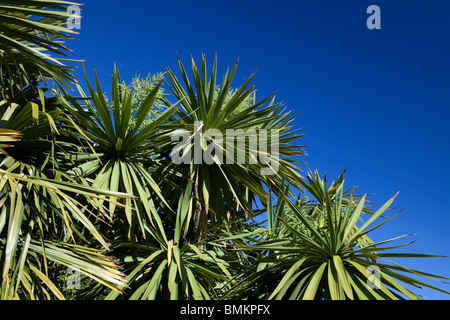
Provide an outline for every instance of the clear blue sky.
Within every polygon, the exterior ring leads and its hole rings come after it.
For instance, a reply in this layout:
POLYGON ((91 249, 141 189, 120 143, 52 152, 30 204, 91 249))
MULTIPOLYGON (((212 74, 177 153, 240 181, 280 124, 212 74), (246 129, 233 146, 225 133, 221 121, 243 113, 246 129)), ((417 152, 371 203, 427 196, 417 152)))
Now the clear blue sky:
MULTIPOLYGON (((450 177, 450 41, 450 1, 440 0, 426 1, 336 0, 296 1, 201 1, 85 0, 78 39, 68 44, 74 51, 70 57, 83 59, 90 76, 95 65, 105 87, 110 86, 113 63, 117 64, 123 80, 128 81, 137 73, 145 75, 162 71, 165 64, 177 71, 177 54, 189 65, 191 55, 198 60, 203 52, 210 63, 217 52, 220 72, 224 72, 239 57, 239 66, 235 84, 239 84, 258 68, 255 80, 260 98, 278 90, 277 99, 298 114, 295 123, 307 136, 300 142, 307 145, 308 156, 303 158, 311 169, 317 169, 331 180, 347 168, 346 187, 359 186, 359 192, 374 194, 369 199, 381 204, 400 191, 394 204, 405 209, 373 235, 374 240, 382 240, 405 234, 416 233, 402 242, 418 240, 404 251, 450 255, 450 235, 448 229, 450 221, 449 189, 450 177), (366 27, 367 7, 374 4, 381 8, 381 30, 370 30, 366 27)), ((418 260, 395 260, 406 266, 450 277, 450 257, 418 260)), ((450 297, 430 290, 419 290, 429 299, 446 299, 450 297)), ((437 285, 450 291, 450 285, 437 285)), ((76 75, 81 78, 83 73, 79 70, 76 75)))

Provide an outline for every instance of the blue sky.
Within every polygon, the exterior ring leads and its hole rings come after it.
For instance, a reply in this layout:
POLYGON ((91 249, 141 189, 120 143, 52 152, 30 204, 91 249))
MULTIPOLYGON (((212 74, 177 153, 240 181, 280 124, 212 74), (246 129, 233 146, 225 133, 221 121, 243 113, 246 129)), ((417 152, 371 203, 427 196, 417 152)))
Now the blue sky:
MULTIPOLYGON (((370 193, 372 201, 381 204, 400 191, 394 204, 405 209, 373 235, 374 240, 382 240, 405 234, 415 233, 402 242, 418 240, 404 251, 450 255, 450 234, 448 230, 450 219, 449 199, 450 119, 450 20, 450 2, 441 0, 426 1, 334 0, 299 1, 200 1, 84 0, 80 34, 67 44, 74 50, 70 57, 84 59, 89 76, 95 66, 105 87, 109 86, 114 63, 118 66, 123 80, 128 81, 137 73, 143 76, 162 71, 166 65, 177 71, 177 53, 185 64, 189 64, 191 55, 198 61, 203 52, 210 64, 217 52, 220 73, 239 58, 239 65, 234 84, 239 85, 256 70, 257 97, 262 98, 277 90, 277 101, 283 101, 287 108, 298 114, 294 123, 307 135, 300 143, 305 144, 308 155, 302 159, 310 168, 326 174, 329 180, 335 179, 346 168, 346 187, 359 186, 358 193, 370 193), (374 4, 381 8, 381 30, 370 30, 366 27, 367 7, 374 4)), ((450 257, 418 260, 395 260, 405 266, 450 277, 450 257)), ((450 299, 446 295, 428 290, 419 290, 428 299, 450 299)), ((449 291, 450 285, 436 285, 449 291)), ((82 79, 83 71, 77 70, 76 75, 82 79)))

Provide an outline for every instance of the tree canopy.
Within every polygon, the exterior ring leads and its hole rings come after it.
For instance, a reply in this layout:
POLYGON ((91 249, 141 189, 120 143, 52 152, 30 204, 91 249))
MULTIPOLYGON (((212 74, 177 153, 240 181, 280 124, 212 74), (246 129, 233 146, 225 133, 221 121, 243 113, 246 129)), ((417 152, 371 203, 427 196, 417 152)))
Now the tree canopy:
POLYGON ((66 1, 0 0, 0 268, 2 272, 0 299, 90 299, 94 300, 113 299, 213 299, 370 300, 422 299, 412 288, 425 287, 447 293, 431 283, 449 279, 398 264, 394 259, 403 257, 418 258, 441 256, 418 253, 403 253, 398 250, 410 244, 391 244, 404 236, 383 240, 372 240, 371 233, 396 216, 389 214, 395 195, 380 207, 372 208, 366 195, 357 195, 355 189, 344 190, 344 173, 331 184, 319 172, 302 172, 303 134, 291 123, 295 117, 273 94, 259 99, 251 74, 243 83, 236 84, 237 61, 224 75, 218 75, 218 57, 209 64, 204 56, 190 61, 190 69, 178 58, 178 73, 169 68, 144 78, 137 76, 129 83, 121 80, 118 68, 112 65, 111 92, 105 93, 97 72, 91 80, 86 74, 86 89, 82 87, 71 71, 79 62, 68 59, 69 50, 64 43, 77 34, 66 26, 69 6, 78 4, 66 1))

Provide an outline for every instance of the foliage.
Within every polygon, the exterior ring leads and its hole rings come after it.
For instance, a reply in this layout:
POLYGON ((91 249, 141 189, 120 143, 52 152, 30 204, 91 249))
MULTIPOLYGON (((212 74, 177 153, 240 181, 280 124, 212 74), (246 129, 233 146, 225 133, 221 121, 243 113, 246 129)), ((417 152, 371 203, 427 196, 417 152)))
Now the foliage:
MULTIPOLYGON (((163 81, 164 77, 164 73, 159 72, 153 75, 149 73, 146 78, 141 78, 141 75, 136 75, 131 81, 128 86, 125 82, 119 83, 119 90, 122 96, 128 91, 132 92, 131 114, 134 114, 145 99, 152 91, 156 86, 163 81)), ((162 102, 160 101, 164 95, 164 87, 159 86, 156 96, 156 98, 148 112, 144 120, 141 125, 141 127, 146 126, 150 122, 156 119, 166 108, 162 102)), ((110 103, 111 112, 112 112, 113 104, 110 103)), ((134 117, 132 117, 130 121, 134 121, 134 117)))
MULTIPOLYGON (((231 89, 238 62, 224 75, 217 93, 217 59, 216 57, 208 80, 206 60, 203 55, 200 69, 192 58, 192 79, 190 80, 184 67, 179 59, 179 64, 182 80, 182 84, 171 69, 166 68, 169 88, 181 106, 177 110, 175 120, 163 127, 166 131, 164 138, 171 136, 180 131, 185 133, 182 143, 172 142, 169 149, 181 154, 183 165, 173 161, 167 164, 163 171, 173 170, 174 177, 169 179, 183 187, 192 180, 193 186, 194 207, 192 217, 186 220, 185 233, 190 229, 193 241, 201 240, 208 225, 226 224, 240 218, 253 215, 253 206, 257 198, 264 204, 268 198, 264 186, 277 185, 283 178, 296 183, 292 178, 299 177, 298 168, 293 164, 299 162, 294 157, 303 154, 302 147, 290 143, 303 136, 294 134, 298 130, 291 130, 292 115, 281 109, 282 105, 276 104, 273 95, 256 102, 254 90, 255 85, 249 87, 254 74, 235 90, 231 89), (208 135, 209 128, 224 133, 240 131, 244 133, 253 131, 260 138, 262 129, 266 130, 268 143, 266 151, 257 150, 252 146, 250 137, 248 146, 232 142, 228 145, 228 137, 208 135), (270 160, 270 151, 273 146, 269 140, 278 132, 277 168, 270 160), (214 161, 210 163, 196 159, 198 148, 203 153, 210 152, 214 161), (239 154, 246 160, 243 165, 237 158, 239 154), (272 170, 273 174, 264 174, 264 169, 272 170), (266 160, 268 168, 264 168, 262 157, 266 160), (215 149, 215 153, 209 150, 215 149)), ((168 106, 172 104, 164 97, 164 103, 168 106)), ((167 149, 167 144, 159 142, 163 148, 167 149)), ((259 146, 260 139, 254 144, 259 146)))
POLYGON ((52 78, 66 84, 65 80, 73 79, 56 59, 39 52, 45 48, 54 53, 60 53, 55 48, 63 49, 58 39, 68 30, 61 27, 67 16, 66 11, 56 11, 52 9, 65 9, 71 3, 59 1, 18 1, 10 2, 0 1, 2 51, 1 55, 2 97, 0 113, 2 145, 0 163, 0 264, 2 270, 1 299, 65 299, 50 277, 49 268, 54 262, 66 267, 78 266, 81 273, 117 291, 119 285, 123 284, 124 276, 117 268, 114 261, 103 253, 101 248, 92 247, 92 241, 97 242, 104 250, 108 250, 107 241, 95 225, 107 211, 103 203, 112 196, 131 199, 131 195, 104 190, 94 187, 85 180, 80 180, 64 171, 67 162, 73 157, 81 156, 84 152, 77 144, 79 132, 65 125, 72 122, 54 97, 48 97, 48 88, 42 86, 44 78, 52 78))
POLYGON ((276 205, 270 204, 268 208, 269 233, 254 244, 243 246, 246 250, 256 250, 260 255, 259 262, 247 270, 242 282, 229 293, 230 297, 269 299, 312 300, 375 300, 420 299, 419 295, 408 289, 405 285, 417 288, 428 287, 442 292, 449 293, 423 281, 432 279, 441 280, 446 278, 415 270, 410 269, 390 260, 392 258, 409 258, 440 257, 433 255, 399 252, 395 250, 411 244, 384 246, 404 236, 376 242, 370 239, 368 234, 384 224, 395 216, 373 225, 389 208, 395 196, 370 215, 367 220, 361 219, 366 205, 366 195, 357 201, 352 191, 348 196, 343 193, 343 175, 329 188, 326 181, 322 180, 316 171, 314 178, 308 176, 309 184, 300 182, 308 190, 314 191, 316 196, 313 201, 304 196, 293 202, 287 195, 288 186, 284 187, 276 205), (250 288, 256 288, 254 293, 250 288), (425 278, 420 280, 414 277, 425 278))
POLYGON ((63 44, 64 40, 71 39, 77 32, 66 27, 67 20, 72 14, 68 11, 69 5, 78 5, 75 3, 56 0, 52 1, 20 0, 0 0, 0 64, 2 71, 0 78, 3 88, 2 92, 3 98, 8 94, 10 99, 14 96, 12 92, 27 85, 33 85, 35 81, 34 77, 39 76, 41 80, 48 79, 54 79, 66 83, 75 81, 73 76, 69 71, 73 68, 65 66, 62 62, 62 57, 67 57, 66 52, 70 50, 63 44))
POLYGON ((86 76, 86 93, 62 61, 68 48, 62 43, 76 33, 64 27, 71 1, 0 0, 0 267, 2 272, 0 299, 332 299, 420 299, 419 295, 407 287, 426 287, 448 293, 425 282, 430 279, 441 281, 446 278, 407 268, 389 259, 405 257, 420 258, 437 256, 397 252, 406 245, 389 244, 402 237, 375 242, 367 235, 391 219, 373 225, 387 211, 395 196, 377 210, 368 207, 366 198, 343 188, 343 174, 330 186, 316 173, 302 178, 299 158, 303 153, 303 146, 296 143, 303 135, 292 128, 293 116, 271 95, 258 101, 252 75, 240 85, 233 84, 237 63, 218 81, 216 57, 209 77, 203 55, 200 68, 192 58, 190 78, 179 58, 179 77, 170 68, 147 78, 135 77, 129 85, 122 81, 114 65, 110 99, 106 97, 96 71, 92 82, 86 76), (264 132, 279 132, 277 141, 268 143, 266 150, 257 150, 245 145, 223 143, 218 136, 210 135, 208 128, 224 132, 238 130, 257 133, 256 143, 262 142, 264 132), (210 152, 212 163, 198 162, 190 151, 198 147, 202 155, 210 152), (73 269, 80 275, 80 288, 68 287, 73 269), (272 146, 278 143, 277 165, 270 161, 272 146), (243 154, 245 162, 236 161, 237 154, 243 154), (267 224, 258 220, 266 212, 267 224), (172 138, 181 132, 183 142, 172 138), (375 271, 380 281, 371 283, 375 271), (293 198, 298 189, 301 196, 293 198))

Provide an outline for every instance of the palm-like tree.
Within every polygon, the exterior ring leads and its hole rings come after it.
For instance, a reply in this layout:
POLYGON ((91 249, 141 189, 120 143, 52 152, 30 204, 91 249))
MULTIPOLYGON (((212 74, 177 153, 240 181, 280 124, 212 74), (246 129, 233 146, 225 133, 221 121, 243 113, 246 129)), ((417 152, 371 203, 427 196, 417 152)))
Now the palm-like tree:
POLYGON ((330 187, 318 175, 302 178, 296 165, 303 147, 292 143, 301 136, 291 129, 292 116, 276 103, 273 95, 257 102, 251 75, 239 88, 232 87, 237 63, 217 82, 217 58, 209 78, 203 55, 200 69, 193 59, 191 79, 179 59, 182 82, 166 67, 167 85, 176 101, 169 101, 162 88, 163 81, 147 86, 139 97, 121 81, 117 69, 113 70, 111 98, 106 97, 96 73, 94 87, 87 78, 87 95, 62 61, 66 48, 62 42, 75 33, 64 26, 71 13, 67 8, 75 3, 57 0, 0 0, 0 267, 2 276, 0 299, 63 299, 67 298, 118 299, 416 299, 420 297, 402 285, 423 286, 444 291, 415 278, 444 278, 404 267, 394 262, 382 263, 381 259, 400 257, 432 257, 424 254, 404 254, 390 251, 404 246, 383 246, 395 239, 377 242, 368 237, 368 233, 384 224, 372 225, 389 206, 393 198, 376 211, 366 207, 366 197, 343 191, 343 175, 330 187), (58 275, 67 267, 84 275, 84 287, 75 293, 69 292, 58 275), (221 136, 237 130, 247 133, 248 144, 223 141, 221 136), (268 228, 248 218, 266 211, 268 215, 268 228), (309 193, 315 200, 303 196, 291 201, 295 188, 309 193), (77 87, 79 93, 76 97, 66 88, 71 85, 77 87), (47 84, 48 78, 56 82, 53 90, 47 84), (360 218, 367 215, 368 219, 360 224, 360 218), (277 204, 273 203, 272 194, 277 196, 277 204))
MULTIPOLYGON (((121 83, 118 71, 114 68, 111 101, 104 96, 96 74, 96 90, 92 87, 88 79, 89 96, 80 88, 80 98, 73 97, 61 87, 60 101, 69 110, 73 122, 66 125, 72 129, 79 131, 85 139, 86 155, 78 160, 66 173, 88 180, 93 180, 93 185, 115 191, 125 191, 138 196, 134 199, 126 199, 123 207, 117 207, 114 202, 110 203, 112 227, 101 228, 113 240, 111 246, 114 255, 121 258, 124 270, 127 274, 127 285, 120 288, 125 294, 113 291, 106 295, 106 299, 152 299, 159 298, 182 299, 206 299, 217 298, 220 293, 214 293, 218 283, 227 283, 231 275, 225 266, 226 262, 219 257, 221 248, 216 246, 211 250, 200 251, 196 246, 206 244, 187 241, 182 229, 192 210, 192 181, 188 181, 186 189, 180 192, 176 203, 172 199, 173 192, 166 193, 167 185, 171 186, 172 171, 158 170, 168 161, 161 156, 161 152, 167 151, 160 146, 169 140, 166 132, 175 119, 173 106, 169 106, 150 121, 146 121, 148 114, 152 112, 160 88, 160 84, 149 90, 143 99, 133 100, 133 93, 121 83)), ((92 288, 87 294, 97 293, 96 289, 92 288)))
POLYGON ((22 140, 10 142, 13 147, 2 149, 0 168, 1 184, 1 204, 0 246, 2 250, 2 298, 33 297, 47 297, 46 290, 34 283, 43 281, 58 298, 62 297, 53 284, 48 273, 51 262, 61 266, 74 267, 84 264, 84 268, 77 268, 90 276, 108 283, 107 278, 116 279, 108 285, 123 284, 123 276, 111 264, 111 259, 101 255, 99 250, 75 246, 70 248, 69 253, 65 253, 66 246, 53 244, 57 242, 69 245, 70 241, 74 244, 88 243, 92 238, 108 250, 108 245, 105 238, 94 224, 95 219, 103 220, 99 213, 108 212, 103 203, 111 198, 132 198, 123 193, 113 192, 94 187, 86 181, 79 180, 61 170, 62 164, 73 156, 73 152, 78 155, 81 151, 73 142, 72 134, 63 129, 58 129, 56 123, 70 120, 47 101, 45 112, 36 103, 30 101, 22 107, 14 105, 2 110, 2 119, 6 130, 22 133, 22 140), (61 256, 56 253, 49 255, 47 250, 60 251, 61 256), (18 289, 23 285, 28 291, 18 289), (69 254, 72 258, 61 258, 69 254))
MULTIPOLYGON (((283 179, 294 183, 299 176, 298 169, 294 164, 299 161, 294 157, 302 154, 302 147, 290 143, 303 135, 295 135, 290 125, 293 117, 281 109, 281 104, 275 104, 273 95, 257 102, 255 98, 254 85, 249 87, 254 75, 251 75, 239 88, 233 89, 232 84, 237 68, 237 63, 224 75, 221 84, 217 80, 217 57, 215 58, 210 77, 207 76, 206 58, 202 55, 201 68, 192 60, 192 77, 191 81, 180 59, 179 64, 182 79, 181 83, 170 68, 166 68, 169 88, 180 104, 173 121, 164 126, 165 134, 160 138, 166 138, 180 132, 184 133, 183 143, 176 140, 167 149, 167 143, 161 143, 161 148, 174 151, 171 158, 178 154, 184 163, 169 162, 164 168, 165 172, 174 172, 171 180, 184 187, 191 180, 193 184, 192 195, 194 200, 192 214, 186 221, 184 234, 189 233, 193 242, 203 239, 208 226, 213 226, 251 216, 257 199, 265 205, 267 198, 266 186, 276 185, 283 179), (249 145, 242 144, 226 141, 228 132, 239 132, 246 133, 253 132, 254 136, 248 135, 249 145), (276 136, 277 151, 271 155, 271 140, 265 150, 255 149, 262 139, 259 134, 263 131, 267 133, 267 141, 276 136), (212 161, 207 162, 197 158, 206 153, 211 156, 212 161), (277 165, 260 159, 269 160, 270 156, 276 157, 277 165), (273 174, 262 174, 266 168, 272 169, 273 174), (216 136, 208 134, 209 130, 220 133, 216 136), (240 154, 244 163, 237 158, 240 154)), ((173 105, 165 97, 166 106, 173 105)))
POLYGON ((110 197, 127 198, 132 196, 93 187, 86 181, 78 180, 59 169, 73 156, 82 153, 76 142, 77 132, 71 132, 64 128, 57 129, 59 124, 72 121, 57 102, 46 94, 47 89, 41 81, 46 78, 66 83, 73 78, 59 62, 45 53, 44 49, 56 54, 66 47, 59 43, 60 38, 68 38, 62 34, 71 31, 62 27, 68 15, 66 9, 72 3, 61 1, 0 1, 1 77, 1 96, 0 107, 1 127, 0 132, 2 145, 0 159, 0 265, 2 270, 1 299, 65 299, 56 284, 55 270, 71 268, 115 290, 124 284, 124 275, 118 270, 115 261, 102 252, 109 249, 106 240, 94 224, 103 219, 99 213, 106 212, 103 201, 109 201, 110 197), (99 248, 88 248, 82 245, 93 241, 97 242, 99 248))
POLYGON ((382 241, 374 241, 368 237, 369 233, 381 226, 393 217, 374 225, 381 215, 387 211, 395 196, 374 212, 367 210, 365 195, 357 202, 352 193, 344 196, 342 175, 330 188, 317 172, 314 177, 308 176, 309 183, 298 181, 305 188, 320 196, 311 201, 302 196, 293 202, 287 195, 287 187, 284 187, 276 205, 268 206, 269 233, 256 244, 244 247, 248 250, 259 250, 261 254, 258 267, 248 268, 253 271, 229 294, 245 297, 251 288, 258 288, 253 296, 266 299, 317 300, 376 300, 420 299, 420 295, 408 289, 405 285, 420 288, 426 287, 449 293, 425 282, 430 279, 441 280, 446 278, 402 266, 389 259, 407 257, 412 258, 441 257, 437 255, 406 253, 400 253, 396 250, 410 244, 384 246, 404 236, 382 241), (369 212, 368 219, 361 222, 364 211, 369 212))
POLYGON ((161 299, 182 300, 186 299, 201 300, 220 299, 222 290, 232 279, 232 271, 228 262, 224 259, 225 253, 220 246, 213 246, 209 249, 201 251, 198 246, 209 243, 191 243, 185 240, 182 234, 182 229, 191 207, 191 194, 193 185, 191 181, 179 200, 174 230, 159 225, 155 228, 145 226, 152 236, 147 239, 138 243, 125 240, 115 242, 118 251, 126 248, 139 249, 139 257, 125 261, 124 265, 129 289, 122 288, 126 293, 122 296, 116 291, 112 291, 107 295, 106 299, 128 298, 132 300, 140 299, 145 300, 161 299))
POLYGON ((161 83, 152 89, 138 106, 133 105, 133 92, 122 86, 118 70, 114 67, 112 86, 112 98, 111 102, 104 95, 96 73, 95 72, 96 90, 92 86, 86 76, 89 96, 78 85, 80 97, 71 96, 60 86, 62 93, 58 96, 60 101, 69 110, 72 121, 67 124, 68 128, 78 131, 82 134, 85 151, 85 155, 74 162, 68 173, 72 175, 92 180, 94 186, 117 192, 124 192, 138 196, 134 200, 130 199, 125 200, 125 207, 115 213, 116 206, 115 202, 110 202, 109 207, 111 214, 118 213, 123 222, 122 228, 126 228, 129 235, 135 232, 136 227, 140 226, 140 232, 145 239, 145 232, 143 221, 147 220, 153 227, 160 222, 159 211, 164 206, 168 208, 168 204, 163 196, 158 182, 153 179, 150 170, 156 164, 158 156, 154 142, 155 136, 160 130, 161 124, 166 122, 174 112, 174 108, 170 107, 156 117, 153 121, 143 124, 154 105, 161 83))
POLYGON ((74 76, 69 72, 72 68, 64 65, 62 61, 67 60, 67 51, 71 51, 64 44, 64 40, 71 39, 77 32, 66 27, 68 18, 74 15, 68 8, 73 5, 81 5, 77 3, 57 0, 41 1, 31 0, 0 0, 0 63, 2 70, 0 80, 4 87, 2 91, 3 98, 7 93, 13 96, 11 91, 27 85, 36 85, 35 79, 37 75, 41 80, 48 79, 57 80, 66 84, 74 81, 74 76))

